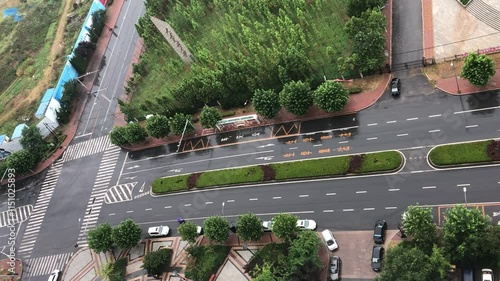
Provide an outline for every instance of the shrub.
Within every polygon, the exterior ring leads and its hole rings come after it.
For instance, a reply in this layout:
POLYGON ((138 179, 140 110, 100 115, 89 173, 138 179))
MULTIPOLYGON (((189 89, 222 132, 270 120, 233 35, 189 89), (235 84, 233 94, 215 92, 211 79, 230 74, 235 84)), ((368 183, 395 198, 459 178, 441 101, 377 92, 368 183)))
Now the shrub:
POLYGON ((260 167, 262 170, 264 174, 264 176, 263 180, 266 181, 272 181, 276 179, 276 173, 273 167, 272 167, 268 165, 260 165, 260 167))
POLYGON ((363 156, 365 155, 352 155, 350 158, 348 173, 352 173, 356 172, 361 168, 363 161, 363 156))
POLYGON ((187 180, 187 188, 190 189, 195 188, 198 180, 201 175, 201 173, 196 173, 189 175, 189 176, 187 180))
POLYGON ((490 140, 492 141, 488 144, 487 150, 488 158, 489 156, 491 160, 496 161, 500 161, 500 140, 490 140))
POLYGON ((216 273, 218 269, 224 262, 230 250, 230 247, 222 246, 202 246, 194 245, 187 248, 186 250, 189 255, 188 263, 186 269, 186 274, 185 276, 189 279, 203 281, 208 281, 212 274, 216 273))

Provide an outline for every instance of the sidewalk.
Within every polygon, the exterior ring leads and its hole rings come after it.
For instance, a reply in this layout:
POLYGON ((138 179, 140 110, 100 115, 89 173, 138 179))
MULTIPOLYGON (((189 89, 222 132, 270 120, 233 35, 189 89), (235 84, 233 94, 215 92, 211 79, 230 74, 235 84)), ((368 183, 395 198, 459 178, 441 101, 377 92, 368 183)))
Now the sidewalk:
MULTIPOLYGON (((487 86, 483 87, 478 87, 473 85, 468 81, 464 79, 459 76, 455 79, 455 77, 450 77, 442 79, 437 81, 436 86, 438 88, 444 92, 454 95, 472 94, 485 91, 497 90, 500 89, 500 68, 496 68, 496 73, 489 82, 487 86), (460 90, 460 94, 457 87, 457 83, 460 90)), ((458 74, 459 69, 457 69, 457 76, 458 74)))
MULTIPOLYGON (((88 99, 89 95, 88 93, 84 95, 84 100, 78 103, 70 120, 62 129, 66 138, 59 148, 48 158, 39 164, 33 172, 33 173, 18 177, 17 180, 26 179, 43 171, 60 158, 75 136, 77 128, 88 99)), ((99 69, 106 50, 113 33, 105 27, 99 40, 94 54, 90 63, 89 64, 88 69, 99 69)), ((107 20, 106 25, 111 26, 115 26, 122 7, 125 0, 115 0, 112 5, 107 7, 107 20)), ((89 75, 85 77, 83 82, 87 88, 91 89, 98 75, 89 75)), ((7 183, 5 179, 1 184, 3 185, 7 183)))

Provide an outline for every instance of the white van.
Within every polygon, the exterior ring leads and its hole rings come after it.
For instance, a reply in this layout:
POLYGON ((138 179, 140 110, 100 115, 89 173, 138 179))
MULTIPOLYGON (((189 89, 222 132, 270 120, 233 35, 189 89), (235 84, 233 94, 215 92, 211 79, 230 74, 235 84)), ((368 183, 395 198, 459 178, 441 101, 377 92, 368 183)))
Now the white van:
POLYGON ((482 281, 493 281, 493 273, 491 269, 482 269, 482 281))
POLYGON ((338 245, 331 231, 327 229, 323 231, 322 232, 322 236, 327 246, 330 251, 334 251, 334 250, 338 249, 338 245))

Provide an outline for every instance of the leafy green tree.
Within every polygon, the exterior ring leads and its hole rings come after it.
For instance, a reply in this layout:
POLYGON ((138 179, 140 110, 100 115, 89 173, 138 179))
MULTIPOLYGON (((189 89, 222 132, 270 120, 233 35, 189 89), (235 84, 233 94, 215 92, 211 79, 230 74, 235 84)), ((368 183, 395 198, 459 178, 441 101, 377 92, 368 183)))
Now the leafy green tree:
POLYGON ((369 9, 378 8, 379 8, 383 7, 386 1, 387 0, 350 0, 347 9, 347 13, 349 17, 354 17, 352 16, 358 17, 364 12, 369 9))
POLYGON ((105 26, 106 16, 106 11, 107 10, 103 9, 102 10, 98 10, 93 12, 91 16, 92 16, 92 23, 90 29, 90 36, 91 42, 96 43, 101 35, 103 30, 105 26))
POLYGON ((313 103, 310 86, 306 83, 299 81, 292 81, 286 84, 285 84, 283 89, 279 95, 279 101, 282 107, 283 107, 291 113, 297 115, 303 115, 307 113, 310 107, 313 103))
POLYGON ((318 254, 320 250, 320 246, 322 243, 321 239, 316 235, 316 232, 312 231, 301 231, 298 235, 296 239, 291 243, 289 250, 289 256, 291 265, 298 268, 303 266, 307 260, 313 260, 316 265, 320 263, 318 254))
POLYGON ((34 155, 37 160, 38 160, 42 157, 46 150, 46 143, 43 137, 40 132, 39 128, 34 125, 23 128, 22 134, 22 138, 20 140, 20 144, 22 145, 23 149, 34 155))
POLYGON ((310 61, 306 54, 305 48, 298 46, 286 46, 288 47, 279 52, 278 67, 279 75, 280 79, 283 83, 287 83, 291 81, 298 81, 308 79, 311 73, 310 61))
POLYGON ((107 252, 112 247, 113 243, 112 236, 112 229, 111 225, 107 223, 103 223, 96 227, 95 229, 89 230, 88 235, 88 240, 89 248, 93 250, 97 253, 107 252))
POLYGON ((127 137, 127 127, 125 126, 122 126, 118 127, 114 127, 112 131, 110 133, 110 140, 114 145, 121 146, 128 144, 129 144, 127 137))
POLYGON ((443 227, 444 239, 444 247, 445 251, 453 263, 460 265, 469 260, 474 260, 473 256, 480 254, 473 250, 477 245, 478 239, 484 238, 487 233, 490 223, 490 217, 483 217, 482 212, 477 208, 469 208, 462 205, 458 205, 446 211, 443 227))
POLYGON ((488 249, 490 255, 492 256, 491 261, 493 261, 493 265, 490 267, 500 267, 500 226, 496 225, 498 226, 494 226, 490 227, 487 235, 485 240, 489 242, 490 243, 488 249))
POLYGON ((450 263, 448 262, 439 248, 434 246, 430 257, 418 248, 403 244, 400 244, 394 247, 389 248, 383 262, 383 269, 380 275, 374 280, 379 281, 397 281, 401 280, 410 281, 426 281, 430 280, 437 281, 444 281, 448 280, 448 271, 451 267, 450 263))
POLYGON ((169 123, 171 132, 175 135, 181 135, 183 132, 185 127, 185 134, 193 133, 194 129, 194 128, 191 122, 192 118, 192 116, 181 113, 176 113, 174 116, 169 119, 169 123), (187 122, 188 120, 187 125, 186 124, 186 120, 187 122))
POLYGON ((72 106, 73 101, 78 94, 78 83, 77 79, 72 79, 64 84, 63 86, 63 90, 61 100, 61 107, 70 110, 71 104, 72 106))
POLYGON ((418 206, 409 206, 404 216, 403 223, 403 228, 406 234, 410 236, 412 240, 420 247, 430 250, 432 249, 433 244, 438 244, 436 243, 437 237, 437 229, 432 212, 432 208, 422 207, 418 206))
POLYGON ((126 136, 125 134, 127 141, 131 144, 135 144, 140 143, 145 141, 148 135, 145 129, 137 123, 131 123, 126 126, 126 136))
POLYGON ((313 99, 315 104, 321 109, 328 112, 337 112, 343 109, 347 102, 349 97, 349 92, 341 83, 337 82, 325 82, 316 89, 313 93, 313 99))
POLYGON ((212 216, 204 221, 203 227, 204 231, 204 235, 212 242, 219 243, 223 243, 229 239, 229 222, 224 218, 220 216, 212 216))
POLYGON ((196 242, 196 239, 198 235, 197 232, 197 225, 191 222, 186 222, 184 223, 183 223, 179 226, 178 231, 180 235, 182 240, 192 243, 196 242))
POLYGON ((168 121, 168 117, 159 115, 155 115, 146 120, 146 129, 149 135, 155 138, 162 138, 168 136, 170 129, 168 121))
POLYGON ((112 239, 116 245, 121 249, 129 249, 134 247, 138 245, 141 239, 142 231, 139 225, 130 219, 124 219, 117 227, 113 228, 112 235, 112 239))
POLYGON ((352 64, 352 68, 357 70, 363 78, 363 73, 375 71, 385 63, 385 40, 386 20, 384 15, 376 9, 364 11, 360 17, 352 17, 346 24, 344 29, 352 42, 352 52, 351 57, 346 61, 352 64))
POLYGON ((32 170, 36 167, 37 163, 38 160, 34 154, 24 149, 20 150, 13 153, 7 158, 7 167, 10 169, 14 169, 17 174, 23 174, 27 172, 33 172, 32 170))
POLYGON ((216 125, 218 121, 222 120, 222 116, 218 109, 214 107, 212 107, 204 106, 200 114, 200 122, 203 128, 215 128, 216 125))
POLYGON ((127 260, 127 258, 122 258, 113 262, 111 261, 107 263, 104 267, 99 273, 99 275, 104 279, 102 280, 116 281, 120 281, 124 280, 126 272, 127 260))
POLYGON ((261 269, 259 275, 252 279, 254 281, 277 281, 272 271, 271 272, 271 267, 269 264, 265 263, 264 264, 261 269))
POLYGON ((237 224, 237 233, 238 237, 244 241, 256 241, 260 240, 261 236, 262 236, 263 232, 262 220, 253 213, 248 213, 242 215, 238 217, 237 224))
POLYGON ((294 215, 285 213, 280 213, 272 219, 272 228, 274 234, 279 238, 286 243, 290 243, 296 236, 298 231, 297 223, 298 217, 294 215))
POLYGON ((467 80, 472 84, 476 86, 486 86, 490 80, 496 73, 495 64, 494 60, 490 57, 483 54, 480 55, 474 52, 469 53, 465 60, 465 62, 461 72, 461 76, 467 80))
POLYGON ((144 257, 142 268, 147 270, 148 274, 152 274, 156 277, 160 276, 162 273, 167 271, 171 261, 172 253, 172 249, 161 249, 148 253, 144 257))
POLYGON ((279 100, 279 95, 272 90, 265 90, 257 89, 254 93, 252 100, 253 105, 258 114, 259 114, 266 119, 272 119, 278 116, 281 106, 279 100))
POLYGON ((76 49, 74 51, 75 55, 77 55, 84 59, 88 61, 90 59, 94 52, 96 47, 96 44, 92 42, 85 41, 81 41, 78 45, 76 49))

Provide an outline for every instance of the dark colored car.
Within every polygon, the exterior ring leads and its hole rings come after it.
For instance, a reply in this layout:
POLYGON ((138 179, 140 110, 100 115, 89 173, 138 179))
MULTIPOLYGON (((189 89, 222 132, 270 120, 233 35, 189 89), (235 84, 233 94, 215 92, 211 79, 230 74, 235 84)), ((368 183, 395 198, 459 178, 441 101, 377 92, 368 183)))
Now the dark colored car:
POLYGON ((372 255, 371 266, 373 271, 378 272, 380 272, 382 267, 382 262, 384 254, 384 249, 382 246, 376 245, 377 246, 373 246, 372 255))
POLYGON ((400 95, 401 84, 401 80, 398 78, 393 78, 391 81, 391 94, 394 96, 400 95))
POLYGON ((341 260, 338 256, 334 256, 330 258, 329 273, 329 280, 332 281, 336 281, 341 280, 341 260))
POLYGON ((387 225, 385 220, 379 219, 381 220, 377 220, 374 227, 374 236, 373 236, 375 244, 383 244, 385 240, 385 230, 387 229, 387 225))

